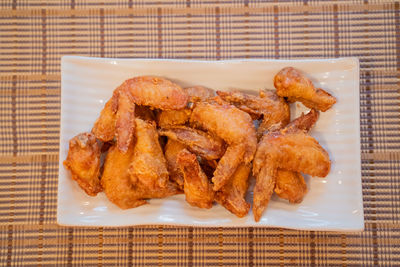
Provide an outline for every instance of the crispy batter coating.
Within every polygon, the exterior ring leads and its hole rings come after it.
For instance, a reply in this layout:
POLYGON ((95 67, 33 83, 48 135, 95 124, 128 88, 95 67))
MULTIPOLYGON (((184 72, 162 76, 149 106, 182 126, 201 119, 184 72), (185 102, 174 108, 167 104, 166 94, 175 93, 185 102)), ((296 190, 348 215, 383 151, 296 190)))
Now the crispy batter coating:
POLYGON ((174 83, 169 80, 163 78, 151 76, 141 76, 126 80, 119 88, 128 90, 131 94, 136 105, 141 105, 150 106, 154 108, 158 108, 164 110, 168 110, 181 109, 186 107, 189 98, 187 93, 178 85, 174 83))
POLYGON ((192 152, 204 158, 209 160, 221 158, 225 151, 225 148, 223 140, 217 137, 214 137, 207 133, 199 130, 184 126, 176 126, 168 128, 159 130, 159 135, 166 136, 170 139, 180 142, 186 146, 192 152))
POLYGON ((107 196, 110 201, 122 209, 127 209, 137 207, 147 203, 145 199, 154 198, 162 198, 181 193, 181 192, 175 183, 168 182, 164 188, 157 187, 153 190, 139 184, 137 185, 132 184, 129 172, 128 171, 131 164, 132 158, 134 155, 134 146, 132 143, 126 153, 124 153, 119 150, 115 144, 110 149, 106 157, 103 175, 101 181, 102 185, 107 196))
POLYGON ((140 184, 147 188, 155 190, 157 188, 164 188, 168 181, 169 176, 167 168, 167 163, 158 140, 158 134, 155 125, 152 123, 144 121, 140 119, 136 119, 136 143, 134 147, 134 153, 131 161, 132 161, 129 171, 131 176, 131 180, 134 185, 140 184))
POLYGON ((284 169, 297 172, 302 172, 314 176, 325 177, 330 172, 330 162, 328 153, 324 150, 314 138, 301 131, 293 133, 281 131, 282 132, 275 132, 264 135, 258 146, 256 154, 253 163, 253 173, 256 177, 256 185, 254 191, 253 208, 255 220, 259 221, 262 213, 268 203, 276 182, 276 173, 278 168, 284 169))
POLYGON ((88 195, 92 196, 96 196, 98 192, 102 191, 99 178, 100 172, 100 148, 95 137, 92 133, 81 133, 74 137, 69 142, 69 151, 66 160, 63 162, 65 167, 71 172, 71 176, 88 195))
POLYGON ((186 197, 186 201, 191 205, 196 207, 210 209, 212 206, 214 198, 214 192, 210 183, 207 177, 202 170, 197 160, 195 155, 184 149, 179 153, 177 158, 177 162, 184 176, 184 192, 186 197))
POLYGON ((251 95, 240 92, 227 92, 217 91, 217 94, 223 99, 228 102, 232 104, 251 115, 253 119, 263 119, 257 131, 259 137, 260 139, 263 133, 271 128, 271 126, 278 124, 282 127, 289 123, 290 119, 290 111, 289 106, 285 100, 281 97, 277 96, 275 92, 269 91, 260 91, 258 96, 251 95))
POLYGON ((118 107, 118 95, 115 91, 111 99, 107 101, 102 111, 101 112, 99 117, 94 124, 92 131, 96 138, 104 142, 110 141, 114 139, 115 133, 116 115, 118 107))
POLYGON ((306 106, 310 108, 314 108, 323 112, 329 109, 332 105, 336 103, 336 98, 331 95, 322 89, 318 88, 315 88, 311 80, 306 77, 298 70, 292 67, 287 67, 279 71, 274 78, 274 85, 277 91, 278 96, 287 97, 290 102, 300 101, 306 106))
POLYGON ((241 218, 248 214, 250 208, 250 204, 246 202, 245 197, 248 187, 248 180, 251 168, 251 164, 240 164, 231 178, 220 190, 216 192, 215 198, 217 202, 223 206, 232 213, 241 218))
POLYGON ((194 109, 190 120, 193 125, 199 126, 222 138, 228 145, 226 152, 219 162, 214 174, 213 181, 215 191, 219 190, 229 179, 234 172, 241 161, 248 163, 253 159, 257 144, 256 132, 250 115, 244 112, 232 105, 225 103, 216 97, 214 102, 201 102, 197 103, 194 109))
POLYGON ((169 138, 165 147, 165 152, 164 152, 167 163, 167 167, 169 172, 169 176, 171 180, 176 182, 179 186, 182 190, 183 189, 184 181, 183 174, 179 167, 177 163, 177 157, 180 152, 187 147, 179 142, 170 139, 169 138))
POLYGON ((300 173, 281 169, 278 169, 276 175, 276 183, 274 191, 280 198, 287 199, 291 203, 300 203, 303 199, 307 191, 307 186, 302 175, 300 173))

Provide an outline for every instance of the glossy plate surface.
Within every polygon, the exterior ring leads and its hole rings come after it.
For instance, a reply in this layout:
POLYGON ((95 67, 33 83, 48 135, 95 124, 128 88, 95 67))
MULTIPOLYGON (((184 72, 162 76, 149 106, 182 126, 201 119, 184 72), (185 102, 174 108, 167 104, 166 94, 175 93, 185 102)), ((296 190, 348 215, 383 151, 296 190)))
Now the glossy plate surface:
MULTIPOLYGON (((62 62, 61 121, 57 219, 59 224, 73 226, 122 226, 152 224, 185 225, 209 227, 263 227, 267 226, 309 230, 358 231, 364 228, 361 177, 360 146, 359 93, 359 64, 357 58, 347 58, 323 60, 253 60, 207 61, 90 58, 71 56, 64 56, 62 62), (251 212, 244 218, 238 218, 217 204, 210 210, 195 208, 186 203, 183 195, 162 199, 151 199, 148 204, 131 210, 121 210, 110 202, 102 192, 95 197, 88 197, 69 176, 62 163, 66 157, 68 149, 68 140, 80 132, 90 131, 94 122, 115 88, 128 78, 141 75, 153 75, 165 77, 178 83, 183 87, 197 85, 201 85, 218 90, 227 90, 238 89, 248 91, 257 91, 261 88, 273 89, 273 77, 284 66, 293 66, 305 72, 313 80, 315 84, 336 96, 339 101, 331 109, 321 115, 315 127, 311 133, 329 153, 332 161, 331 173, 325 178, 305 177, 309 190, 302 203, 294 205, 273 197, 260 222, 256 223, 251 212)), ((291 105, 292 119, 308 109, 297 103, 291 105)), ((252 197, 250 192, 247 200, 251 201, 252 197)))

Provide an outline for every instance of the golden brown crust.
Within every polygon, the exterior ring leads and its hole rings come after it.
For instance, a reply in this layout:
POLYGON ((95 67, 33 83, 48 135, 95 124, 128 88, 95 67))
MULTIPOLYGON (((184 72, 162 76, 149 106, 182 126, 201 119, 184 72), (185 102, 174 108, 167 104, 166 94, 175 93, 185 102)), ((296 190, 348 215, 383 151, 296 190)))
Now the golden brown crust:
POLYGON ((71 172, 71 176, 88 195, 95 196, 102 191, 99 178, 100 172, 100 148, 95 137, 92 133, 81 133, 74 137, 69 142, 69 149, 67 157, 63 165, 71 172))

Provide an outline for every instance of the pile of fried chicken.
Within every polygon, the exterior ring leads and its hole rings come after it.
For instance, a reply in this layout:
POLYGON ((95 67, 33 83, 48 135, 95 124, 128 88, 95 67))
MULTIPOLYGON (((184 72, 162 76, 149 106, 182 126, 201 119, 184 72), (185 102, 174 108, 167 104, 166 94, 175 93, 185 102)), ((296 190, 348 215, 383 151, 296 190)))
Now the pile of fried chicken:
POLYGON ((243 93, 215 91, 201 86, 184 88, 164 78, 145 76, 129 79, 115 89, 111 98, 105 105, 91 132, 80 133, 70 140, 68 156, 63 165, 71 172, 71 176, 88 195, 94 196, 103 190, 110 201, 122 209, 134 208, 147 203, 146 199, 163 198, 184 192, 187 202, 192 206, 209 209, 215 201, 237 216, 242 217, 249 213, 250 205, 245 198, 249 184, 249 178, 253 175, 256 180, 253 195, 253 211, 255 220, 259 221, 273 193, 292 203, 300 203, 307 191, 307 186, 301 173, 321 177, 328 176, 331 163, 328 154, 314 138, 307 134, 319 118, 319 111, 326 112, 337 100, 323 89, 315 88, 311 80, 295 68, 287 67, 278 72, 273 80, 276 91, 261 90, 258 96, 243 93), (289 103, 302 102, 310 111, 291 121, 289 103))

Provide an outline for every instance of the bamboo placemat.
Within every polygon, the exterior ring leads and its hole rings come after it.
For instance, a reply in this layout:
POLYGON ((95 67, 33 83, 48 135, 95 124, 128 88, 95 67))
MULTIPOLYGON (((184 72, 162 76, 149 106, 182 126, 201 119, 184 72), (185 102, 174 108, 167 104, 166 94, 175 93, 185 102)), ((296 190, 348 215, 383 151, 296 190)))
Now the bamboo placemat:
POLYGON ((204 266, 225 265, 229 266, 280 265, 309 265, 313 266, 350 265, 398 265, 400 260, 400 2, 364 1, 255 1, 128 1, 60 0, 56 1, 12 0, 0 3, 0 227, 0 265, 16 266, 21 265, 123 265, 148 266, 157 265, 204 266), (75 228, 56 226, 59 124, 60 112, 60 59, 61 55, 80 55, 102 57, 178 58, 187 59, 280 58, 290 59, 353 56, 359 57, 361 66, 360 100, 361 104, 361 138, 362 174, 365 218, 365 231, 361 233, 335 233, 311 231, 299 231, 271 228, 251 228, 237 229, 177 227, 75 228))

